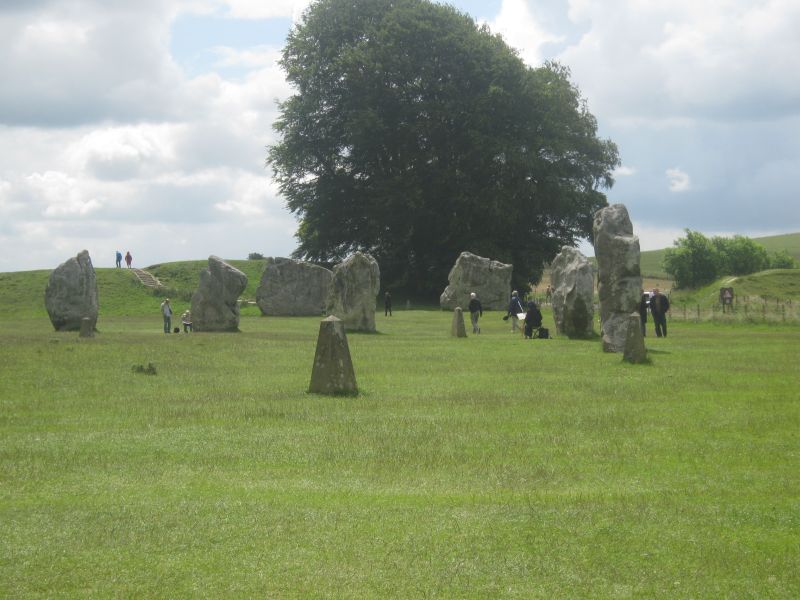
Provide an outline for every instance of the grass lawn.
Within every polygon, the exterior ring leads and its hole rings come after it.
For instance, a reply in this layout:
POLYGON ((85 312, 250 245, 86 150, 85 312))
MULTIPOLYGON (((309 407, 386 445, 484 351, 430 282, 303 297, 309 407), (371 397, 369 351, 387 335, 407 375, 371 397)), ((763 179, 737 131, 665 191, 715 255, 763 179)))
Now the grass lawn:
POLYGON ((0 320, 0 597, 139 597, 388 598, 797 598, 800 594, 800 379, 797 369, 800 327, 673 323, 668 339, 647 339, 653 364, 635 367, 599 350, 599 341, 524 340, 509 333, 499 313, 485 313, 482 336, 449 338, 450 313, 398 310, 392 318, 377 317, 380 333, 348 335, 361 395, 354 398, 307 395, 319 318, 243 318, 239 334, 163 335, 155 298, 153 316, 101 317, 95 339, 79 340, 76 333, 54 333, 46 317, 0 320), (154 363, 157 375, 136 374, 131 367, 154 363))

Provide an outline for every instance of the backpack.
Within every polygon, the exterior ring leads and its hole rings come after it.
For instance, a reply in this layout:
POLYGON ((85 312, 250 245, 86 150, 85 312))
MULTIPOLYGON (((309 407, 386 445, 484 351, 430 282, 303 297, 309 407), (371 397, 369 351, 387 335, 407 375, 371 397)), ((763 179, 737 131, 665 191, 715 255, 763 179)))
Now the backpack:
POLYGON ((548 339, 550 338, 548 329, 543 327, 539 327, 538 338, 541 339, 548 339))

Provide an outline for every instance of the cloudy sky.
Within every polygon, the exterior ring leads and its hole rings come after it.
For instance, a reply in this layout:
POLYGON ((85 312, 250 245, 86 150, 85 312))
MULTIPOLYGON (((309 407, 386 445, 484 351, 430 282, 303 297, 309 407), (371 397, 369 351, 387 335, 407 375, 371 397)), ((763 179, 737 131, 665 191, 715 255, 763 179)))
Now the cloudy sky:
MULTIPOLYGON (((96 267, 113 266, 115 250, 132 251, 135 266, 216 255, 244 259, 250 251, 284 257, 294 249, 295 219, 286 209, 264 165, 265 147, 276 140, 271 125, 277 116, 276 101, 291 93, 276 62, 287 33, 309 2, 289 0, 1 0, 0 17, 0 271, 52 268, 86 247, 96 267)), ((608 200, 627 204, 644 250, 669 246, 685 227, 711 234, 765 235, 800 231, 800 1, 788 0, 457 0, 450 3, 502 34, 530 66, 554 58, 567 65, 598 121, 601 135, 617 142, 623 162, 608 200)))

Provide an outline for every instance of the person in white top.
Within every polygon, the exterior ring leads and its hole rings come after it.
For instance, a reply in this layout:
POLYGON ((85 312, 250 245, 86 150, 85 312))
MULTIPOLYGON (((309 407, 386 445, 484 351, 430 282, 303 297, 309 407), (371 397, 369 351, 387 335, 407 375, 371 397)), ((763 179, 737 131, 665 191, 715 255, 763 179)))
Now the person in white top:
POLYGON ((171 333, 171 319, 173 312, 170 302, 170 298, 166 298, 160 305, 164 323, 164 333, 167 334, 171 333))

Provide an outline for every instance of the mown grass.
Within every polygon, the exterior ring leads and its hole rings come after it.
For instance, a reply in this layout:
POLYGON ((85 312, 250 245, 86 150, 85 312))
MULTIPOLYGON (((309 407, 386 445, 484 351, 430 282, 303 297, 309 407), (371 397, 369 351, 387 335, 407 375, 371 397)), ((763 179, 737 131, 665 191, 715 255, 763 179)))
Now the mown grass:
MULTIPOLYGON (((186 301, 190 300, 192 292, 197 289, 200 273, 208 267, 208 260, 199 260, 195 261, 184 261, 152 265, 144 269, 156 276, 165 287, 176 290, 186 301)), ((226 260, 227 263, 245 273, 249 279, 246 289, 242 294, 242 298, 254 301, 266 263, 265 260, 226 260)))
POLYGON ((598 341, 524 340, 509 333, 498 312, 485 314, 482 335, 459 340, 449 337, 450 314, 436 311, 401 311, 390 319, 378 317, 380 334, 348 336, 361 394, 353 399, 306 395, 319 320, 312 318, 243 318, 239 334, 163 335, 159 318, 108 317, 94 340, 53 332, 45 319, 0 320, 0 441, 0 515, 4 542, 0 547, 0 596, 266 597, 653 598, 793 598, 800 595, 800 406, 796 365, 800 328, 672 324, 669 339, 648 340, 653 364, 635 367, 599 351, 598 341), (155 376, 133 373, 132 366, 153 362, 155 376))

